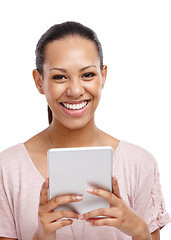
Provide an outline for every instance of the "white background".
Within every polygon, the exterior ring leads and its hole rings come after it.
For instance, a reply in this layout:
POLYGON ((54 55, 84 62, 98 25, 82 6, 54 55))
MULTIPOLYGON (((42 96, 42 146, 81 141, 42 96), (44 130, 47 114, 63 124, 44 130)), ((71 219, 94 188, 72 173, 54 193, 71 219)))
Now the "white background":
MULTIPOLYGON (((96 122, 99 127, 117 138, 140 145, 152 153, 158 161, 160 172, 162 188, 168 212, 171 214, 171 138, 171 88, 171 1, 161 0, 144 0, 94 1, 90 0, 82 1, 51 0, 19 1, 8 0, 0 2, 0 102, 0 151, 19 142, 23 142, 44 128, 48 125, 47 119, 46 104, 45 98, 36 91, 32 77, 32 70, 35 66, 35 47, 39 38, 51 25, 69 20, 79 21, 95 30, 102 44, 104 53, 104 63, 108 65, 108 75, 106 85, 103 90, 102 97, 96 116, 96 122)), ((161 231, 161 239, 170 239, 171 233, 171 226, 170 224, 161 231)))

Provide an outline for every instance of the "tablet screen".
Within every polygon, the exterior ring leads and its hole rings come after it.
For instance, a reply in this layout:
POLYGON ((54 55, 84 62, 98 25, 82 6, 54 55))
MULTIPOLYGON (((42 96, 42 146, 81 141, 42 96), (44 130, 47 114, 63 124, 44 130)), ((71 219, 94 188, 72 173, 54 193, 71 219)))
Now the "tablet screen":
POLYGON ((104 199, 100 197, 87 193, 86 189, 89 187, 101 188, 112 192, 112 180, 113 158, 113 151, 112 147, 85 147, 83 148, 62 148, 50 149, 48 152, 48 164, 49 186, 49 199, 59 196, 71 194, 82 195, 84 199, 80 202, 76 202, 67 204, 61 206, 56 210, 68 210, 76 212, 79 214, 83 214, 92 210, 100 208, 105 208, 109 207, 108 202, 104 199))

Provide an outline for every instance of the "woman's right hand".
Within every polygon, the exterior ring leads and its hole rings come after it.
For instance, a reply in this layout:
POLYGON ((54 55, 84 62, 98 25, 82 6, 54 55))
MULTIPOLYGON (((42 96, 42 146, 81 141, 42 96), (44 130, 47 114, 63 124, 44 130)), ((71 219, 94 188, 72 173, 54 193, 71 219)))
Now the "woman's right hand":
POLYGON ((61 205, 66 204, 73 202, 79 202, 82 200, 82 196, 72 195, 68 195, 64 196, 56 197, 49 201, 48 198, 49 179, 45 179, 45 181, 42 187, 40 194, 39 208, 38 215, 38 227, 36 232, 34 235, 32 240, 56 240, 56 230, 57 230, 65 226, 71 225, 73 221, 72 219, 79 219, 78 218, 78 214, 70 211, 60 210, 62 211, 53 211, 56 209, 61 205), (62 219, 63 218, 71 218, 71 219, 62 219))

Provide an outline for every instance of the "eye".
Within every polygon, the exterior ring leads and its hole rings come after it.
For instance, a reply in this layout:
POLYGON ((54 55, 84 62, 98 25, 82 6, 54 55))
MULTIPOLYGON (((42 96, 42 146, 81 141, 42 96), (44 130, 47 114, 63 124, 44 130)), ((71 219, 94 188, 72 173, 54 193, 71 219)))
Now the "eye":
POLYGON ((67 78, 63 75, 54 75, 52 78, 56 80, 65 80, 67 78))
POLYGON ((95 74, 91 72, 87 73, 86 72, 83 76, 83 78, 91 78, 95 76, 95 74))

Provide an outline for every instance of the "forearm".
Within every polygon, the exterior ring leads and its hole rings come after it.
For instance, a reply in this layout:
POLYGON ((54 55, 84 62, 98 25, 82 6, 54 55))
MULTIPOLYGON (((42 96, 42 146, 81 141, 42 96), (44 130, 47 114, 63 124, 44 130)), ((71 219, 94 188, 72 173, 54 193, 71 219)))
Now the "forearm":
POLYGON ((33 237, 32 240, 40 240, 40 238, 37 233, 38 232, 36 232, 33 237))
POLYGON ((33 237, 32 240, 55 240, 56 238, 56 232, 53 233, 48 235, 48 237, 46 234, 46 236, 42 234, 38 234, 38 232, 36 232, 33 237))
POLYGON ((133 237, 132 240, 152 240, 152 238, 150 234, 149 236, 142 237, 144 236, 138 237, 133 237))
POLYGON ((132 237, 132 240, 152 240, 152 238, 147 225, 144 221, 143 223, 139 229, 137 229, 137 235, 134 237, 132 237))

